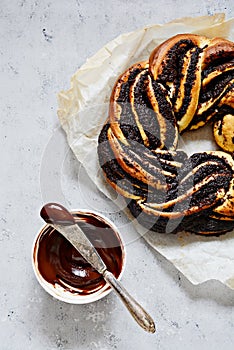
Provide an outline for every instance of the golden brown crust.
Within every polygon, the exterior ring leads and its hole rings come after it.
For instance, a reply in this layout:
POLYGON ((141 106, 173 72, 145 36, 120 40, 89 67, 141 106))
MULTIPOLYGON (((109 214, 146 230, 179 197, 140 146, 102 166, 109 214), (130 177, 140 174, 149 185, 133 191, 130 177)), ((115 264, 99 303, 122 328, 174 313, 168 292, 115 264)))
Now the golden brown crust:
POLYGON ((203 60, 202 69, 204 69, 207 64, 221 57, 223 58, 225 56, 234 57, 234 43, 230 41, 224 39, 222 38, 216 37, 212 39, 211 39, 208 46, 204 49, 204 56, 203 60))
POLYGON ((233 119, 233 115, 227 114, 221 119, 214 123, 214 130, 213 128, 214 133, 214 137, 217 144, 224 150, 228 152, 234 152, 234 138, 233 119))

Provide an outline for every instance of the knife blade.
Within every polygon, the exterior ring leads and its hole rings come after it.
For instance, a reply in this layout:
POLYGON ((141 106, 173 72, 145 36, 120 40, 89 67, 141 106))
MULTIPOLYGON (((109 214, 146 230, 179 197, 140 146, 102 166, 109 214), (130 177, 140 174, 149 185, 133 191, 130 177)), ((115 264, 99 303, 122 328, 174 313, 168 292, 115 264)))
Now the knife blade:
POLYGON ((81 228, 76 224, 74 224, 70 226, 65 226, 57 224, 54 224, 53 227, 59 232, 78 250, 88 263, 94 267, 100 274, 103 274, 106 269, 107 271, 107 267, 94 246, 90 241, 81 228))

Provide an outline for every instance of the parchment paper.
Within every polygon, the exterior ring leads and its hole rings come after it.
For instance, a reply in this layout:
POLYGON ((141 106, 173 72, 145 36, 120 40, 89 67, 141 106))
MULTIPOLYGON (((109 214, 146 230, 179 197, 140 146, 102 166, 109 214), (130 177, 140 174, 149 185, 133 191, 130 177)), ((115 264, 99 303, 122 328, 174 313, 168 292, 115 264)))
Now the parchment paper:
MULTIPOLYGON (((116 200, 116 194, 105 181, 98 162, 97 153, 97 139, 102 126, 108 115, 108 101, 114 83, 119 75, 133 63, 146 59, 154 47, 170 37, 178 33, 196 33, 210 37, 219 36, 234 41, 234 19, 226 21, 223 14, 193 18, 187 18, 179 19, 164 25, 152 25, 133 32, 121 35, 109 43, 88 60, 71 78, 71 88, 67 91, 60 92, 58 96, 58 114, 61 124, 67 135, 67 139, 70 146, 77 158, 83 165, 91 179, 104 194, 115 201, 119 206, 130 217, 121 200, 116 200)), ((234 290, 234 231, 218 237, 203 237, 184 232, 174 235, 170 234, 165 235, 147 231, 132 219, 132 223, 149 244, 164 256, 194 284, 198 284, 211 279, 216 279, 234 290)), ((180 143, 180 147, 190 154, 194 152, 216 149, 209 126, 198 132, 186 133, 180 143)))

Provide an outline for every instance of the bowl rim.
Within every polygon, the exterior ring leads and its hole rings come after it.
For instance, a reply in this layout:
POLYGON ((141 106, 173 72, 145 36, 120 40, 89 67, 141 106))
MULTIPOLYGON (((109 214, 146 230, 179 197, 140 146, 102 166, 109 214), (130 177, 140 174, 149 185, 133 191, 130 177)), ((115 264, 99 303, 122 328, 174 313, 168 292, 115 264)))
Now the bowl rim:
MULTIPOLYGON (((90 294, 85 295, 81 295, 74 293, 68 291, 58 285, 54 286, 50 283, 45 280, 40 273, 37 267, 37 250, 38 252, 37 243, 39 238, 43 233, 50 225, 48 224, 44 224, 35 236, 32 245, 31 260, 34 273, 37 280, 43 289, 49 294, 57 300, 72 304, 86 304, 94 302, 103 298, 109 294, 113 290, 107 283, 101 288, 95 292, 90 294)), ((119 280, 122 278, 126 265, 126 251, 124 242, 119 230, 115 224, 108 218, 104 215, 94 210, 81 208, 83 209, 70 209, 69 211, 73 214, 83 214, 94 215, 101 218, 103 220, 114 230, 119 240, 122 253, 122 267, 119 275, 117 279, 119 280)))

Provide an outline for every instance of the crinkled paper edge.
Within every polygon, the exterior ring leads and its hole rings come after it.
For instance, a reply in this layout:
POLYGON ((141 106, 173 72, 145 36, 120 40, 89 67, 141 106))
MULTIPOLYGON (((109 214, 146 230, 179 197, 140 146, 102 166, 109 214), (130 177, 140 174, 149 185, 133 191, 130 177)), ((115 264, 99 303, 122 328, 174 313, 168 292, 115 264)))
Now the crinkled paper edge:
MULTIPOLYGON (((106 183, 99 166, 96 152, 98 135, 107 115, 109 98, 112 87, 118 75, 133 63, 146 59, 153 48, 168 38, 178 33, 194 33, 204 35, 209 37, 220 36, 234 41, 234 18, 226 21, 224 14, 217 14, 213 16, 205 16, 193 18, 184 18, 162 25, 154 25, 121 35, 107 44, 94 55, 72 76, 70 90, 62 91, 58 94, 58 116, 61 124, 67 135, 68 143, 76 156, 86 170, 90 178, 105 195, 113 200, 114 196, 113 190, 106 183)), ((152 247, 164 256, 194 284, 198 284, 214 278, 234 290, 234 231, 219 237, 203 237, 183 232, 176 235, 168 235, 156 234, 150 231, 146 233, 140 225, 136 224, 136 229, 152 247)), ((126 214, 131 217, 128 211, 126 214)))

